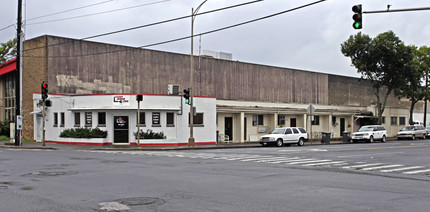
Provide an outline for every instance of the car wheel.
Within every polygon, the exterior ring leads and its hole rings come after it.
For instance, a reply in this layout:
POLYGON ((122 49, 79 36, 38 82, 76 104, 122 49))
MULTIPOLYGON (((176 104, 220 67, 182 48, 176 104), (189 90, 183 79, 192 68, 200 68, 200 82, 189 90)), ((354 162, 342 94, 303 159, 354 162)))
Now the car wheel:
POLYGON ((369 141, 369 143, 373 143, 374 141, 374 137, 372 136, 370 136, 369 141))
POLYGON ((386 137, 385 134, 382 138, 381 142, 386 142, 386 137))
POLYGON ((269 145, 267 143, 263 143, 261 144, 263 147, 267 147, 269 145))
POLYGON ((278 147, 282 147, 283 145, 283 140, 282 139, 278 139, 276 142, 276 146, 278 147))
POLYGON ((300 138, 297 144, 299 146, 303 146, 304 144, 304 139, 302 138, 300 138))

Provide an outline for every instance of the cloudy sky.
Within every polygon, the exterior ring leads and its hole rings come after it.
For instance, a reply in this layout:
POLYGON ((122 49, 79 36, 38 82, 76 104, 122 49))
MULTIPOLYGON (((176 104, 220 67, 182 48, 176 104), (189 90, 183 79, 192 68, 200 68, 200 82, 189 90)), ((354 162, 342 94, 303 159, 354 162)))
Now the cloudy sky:
MULTIPOLYGON (((430 10, 420 11, 373 14, 363 14, 363 30, 354 30, 351 7, 356 4, 363 4, 363 11, 386 10, 388 5, 395 9, 430 7, 430 2, 426 0, 407 1, 403 0, 327 0, 314 5, 248 24, 201 36, 201 49, 232 53, 233 59, 245 62, 298 69, 347 76, 359 77, 354 67, 350 66, 350 59, 343 56, 340 51, 340 44, 359 31, 373 37, 390 29, 407 45, 430 46, 430 10)), ((195 8, 205 0, 75 0, 71 1, 47 0, 24 0, 25 40, 47 34, 80 39, 101 34, 186 16, 191 14, 191 8, 195 8)), ((195 18, 194 35, 282 12, 311 3, 318 0, 265 0, 263 1, 199 16, 195 18)), ((179 38, 190 35, 190 18, 95 38, 89 40, 94 41, 138 47, 179 38)), ((14 25, 17 15, 17 0, 1 0, 0 23, 0 44, 16 36, 16 29, 14 25)), ((188 54, 190 50, 190 39, 149 47, 151 49, 188 54)), ((203 12, 252 1, 253 0, 208 0, 201 8, 199 12, 203 12)), ((199 47, 199 38, 196 38, 194 46, 196 51, 199 47)))

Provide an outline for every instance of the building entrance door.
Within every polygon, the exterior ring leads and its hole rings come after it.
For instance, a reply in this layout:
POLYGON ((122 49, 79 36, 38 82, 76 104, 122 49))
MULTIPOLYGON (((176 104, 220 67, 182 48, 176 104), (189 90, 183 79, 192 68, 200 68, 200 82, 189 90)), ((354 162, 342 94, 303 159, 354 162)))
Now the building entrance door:
POLYGON ((345 131, 345 118, 340 118, 340 135, 343 136, 343 132, 345 131))
POLYGON ((296 127, 297 126, 296 122, 296 118, 291 118, 290 121, 290 127, 296 127))
POLYGON ((128 116, 114 116, 114 144, 125 144, 129 143, 129 129, 128 116))
POLYGON ((229 140, 232 140, 233 134, 233 118, 231 117, 225 117, 225 135, 229 136, 229 140))

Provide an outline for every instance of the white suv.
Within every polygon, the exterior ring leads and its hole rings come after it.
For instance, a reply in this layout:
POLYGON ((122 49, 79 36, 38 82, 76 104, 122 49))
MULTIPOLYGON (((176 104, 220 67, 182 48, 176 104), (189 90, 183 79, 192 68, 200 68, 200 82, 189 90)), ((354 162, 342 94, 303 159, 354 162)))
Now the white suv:
POLYGON ((269 144, 274 144, 279 147, 283 146, 285 144, 296 144, 299 146, 303 146, 304 142, 308 140, 308 136, 306 131, 304 128, 298 127, 289 127, 285 128, 278 128, 274 129, 271 133, 263 136, 261 136, 260 141, 259 143, 263 146, 267 146, 269 144))
POLYGON ((363 126, 356 132, 352 134, 352 140, 353 142, 362 141, 367 141, 371 143, 372 143, 376 140, 381 140, 379 141, 384 142, 386 141, 387 133, 386 129, 383 126, 379 125, 366 125, 368 126, 363 126))

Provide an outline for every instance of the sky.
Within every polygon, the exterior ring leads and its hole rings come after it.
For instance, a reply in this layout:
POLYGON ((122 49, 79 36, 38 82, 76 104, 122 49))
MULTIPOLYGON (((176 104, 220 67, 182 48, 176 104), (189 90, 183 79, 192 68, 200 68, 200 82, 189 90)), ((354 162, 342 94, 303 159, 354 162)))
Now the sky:
MULTIPOLYGON (((316 4, 262 20, 194 38, 194 50, 198 55, 198 49, 230 53, 236 61, 346 76, 361 77, 351 65, 351 61, 341 53, 340 47, 343 42, 360 31, 372 37, 391 29, 406 45, 430 46, 430 10, 371 14, 363 14, 363 29, 355 30, 352 26, 352 6, 361 3, 364 11, 386 10, 389 4, 391 10, 400 9, 430 7, 430 2, 426 0, 407 1, 403 0, 327 0, 316 4)), ((196 8, 205 0, 77 0, 69 1, 47 0, 24 0, 24 27, 25 39, 30 39, 44 35, 50 35, 80 39, 88 37, 191 15, 192 8, 196 8)), ((299 7, 318 0, 265 0, 238 7, 196 16, 194 22, 194 34, 198 34, 271 15, 299 7)), ((92 41, 136 47, 149 45, 191 35, 191 17, 171 22, 90 39, 92 41)), ((0 11, 0 44, 16 37, 17 4, 18 0, 1 0, 2 4, 0 11)), ((150 49, 186 54, 190 54, 191 46, 190 38, 180 41, 148 47, 150 49)), ((253 1, 254 0, 207 0, 200 8, 199 13, 253 1)))

